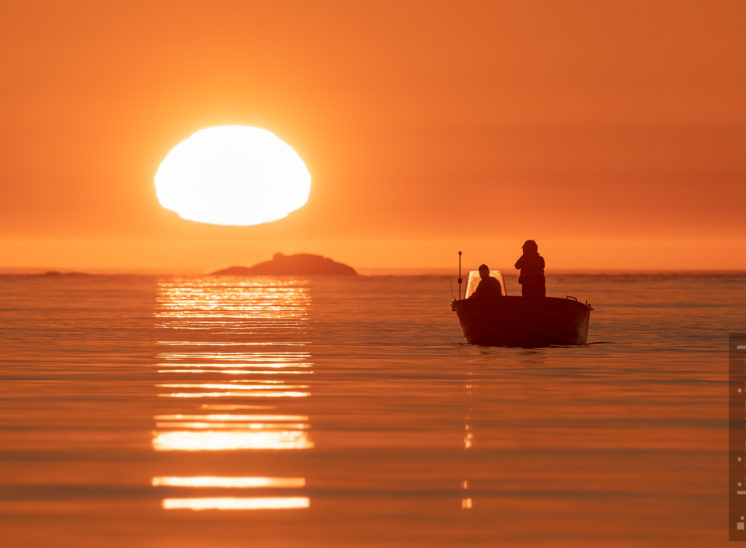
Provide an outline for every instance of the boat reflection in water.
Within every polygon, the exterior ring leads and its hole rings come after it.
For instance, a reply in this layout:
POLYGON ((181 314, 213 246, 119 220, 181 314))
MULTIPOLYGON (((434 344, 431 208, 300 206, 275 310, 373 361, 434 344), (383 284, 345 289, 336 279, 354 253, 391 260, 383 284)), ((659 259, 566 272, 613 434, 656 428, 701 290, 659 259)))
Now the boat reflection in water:
MULTIPOLYGON (((467 376, 465 388, 467 397, 468 407, 464 417, 464 435, 463 442, 464 450, 468 452, 473 446, 474 435, 472 429, 471 420, 473 411, 472 402, 472 385, 473 381, 472 374, 469 370, 467 376)), ((461 483, 462 494, 461 503, 461 508, 465 510, 470 510, 473 506, 473 500, 469 492, 469 479, 464 479, 461 483)))
MULTIPOLYGON (((183 454, 221 455, 239 451, 263 452, 312 449, 308 416, 302 413, 302 401, 310 395, 306 379, 313 371, 305 338, 310 300, 307 283, 300 280, 265 278, 210 278, 160 280, 155 316, 160 348, 156 365, 163 380, 157 384, 163 412, 156 415, 152 446, 158 452, 179 452, 178 469, 185 467, 183 454)), ((306 484, 305 477, 246 476, 199 474, 205 460, 194 463, 194 475, 173 475, 152 477, 152 486, 164 491, 163 509, 220 510, 292 509, 309 507, 311 500, 302 494, 306 484)), ((245 465, 242 460, 230 462, 230 469, 245 465)), ((216 463, 210 463, 210 472, 214 472, 216 463)))

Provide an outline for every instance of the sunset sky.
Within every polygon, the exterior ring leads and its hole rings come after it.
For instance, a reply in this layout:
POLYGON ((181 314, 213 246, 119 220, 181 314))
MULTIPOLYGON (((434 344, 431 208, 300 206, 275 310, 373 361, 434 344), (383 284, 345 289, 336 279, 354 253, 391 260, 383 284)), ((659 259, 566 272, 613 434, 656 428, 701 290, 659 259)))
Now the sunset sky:
POLYGON ((511 271, 525 238, 536 239, 550 269, 746 269, 746 1, 735 1, 354 2, 26 1, 4 0, 0 5, 1 131, 0 270, 29 268, 202 271, 265 260, 277 251, 320 253, 362 269, 439 268, 454 266, 460 248, 468 265, 484 262, 511 271), (296 149, 313 176, 308 205, 281 221, 252 227, 221 227, 185 221, 158 205, 152 179, 170 149, 199 129, 218 125, 247 125, 268 129, 296 149))

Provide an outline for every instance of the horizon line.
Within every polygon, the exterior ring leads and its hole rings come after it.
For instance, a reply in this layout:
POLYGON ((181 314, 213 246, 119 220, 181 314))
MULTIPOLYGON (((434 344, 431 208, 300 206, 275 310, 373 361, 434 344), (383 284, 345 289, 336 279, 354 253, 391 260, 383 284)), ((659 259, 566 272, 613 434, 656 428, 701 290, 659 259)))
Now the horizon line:
MULTIPOLYGON (((75 269, 48 267, 0 267, 0 276, 36 276, 48 274, 106 276, 207 276, 213 272, 194 269, 164 268, 102 268, 98 267, 75 269)), ((746 269, 735 269, 639 268, 622 269, 616 268, 555 268, 546 270, 546 274, 551 275, 670 275, 674 274, 685 275, 746 275, 746 269)), ((355 269, 359 276, 449 276, 458 277, 458 273, 452 267, 361 267, 355 269)), ((500 271, 505 277, 517 277, 518 273, 512 270, 506 272, 496 267, 495 271, 500 271)), ((473 268, 464 268, 461 272, 470 272, 473 268)))

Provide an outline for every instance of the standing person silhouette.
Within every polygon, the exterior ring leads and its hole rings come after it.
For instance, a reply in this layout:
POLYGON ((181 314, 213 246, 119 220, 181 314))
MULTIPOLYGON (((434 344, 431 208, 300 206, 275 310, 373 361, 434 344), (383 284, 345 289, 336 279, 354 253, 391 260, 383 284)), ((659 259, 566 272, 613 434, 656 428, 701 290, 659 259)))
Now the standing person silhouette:
POLYGON ((545 267, 545 260, 538 253, 538 247, 535 241, 531 240, 527 240, 522 246, 523 254, 515 264, 515 268, 520 270, 519 282, 522 286, 522 296, 532 298, 546 297, 544 269, 545 267))

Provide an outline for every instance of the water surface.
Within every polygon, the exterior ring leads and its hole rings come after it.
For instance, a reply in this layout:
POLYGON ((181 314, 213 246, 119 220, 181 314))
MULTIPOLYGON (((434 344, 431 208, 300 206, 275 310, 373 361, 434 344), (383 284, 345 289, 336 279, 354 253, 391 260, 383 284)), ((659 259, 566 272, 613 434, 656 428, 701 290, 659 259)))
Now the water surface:
POLYGON ((481 348, 465 344, 450 302, 449 279, 442 277, 256 278, 72 276, 58 277, 0 276, 0 327, 2 338, 0 527, 4 546, 647 546, 725 546, 727 539, 727 333, 746 330, 746 275, 636 275, 551 277, 547 294, 587 299, 594 305, 588 346, 533 349, 481 348))

